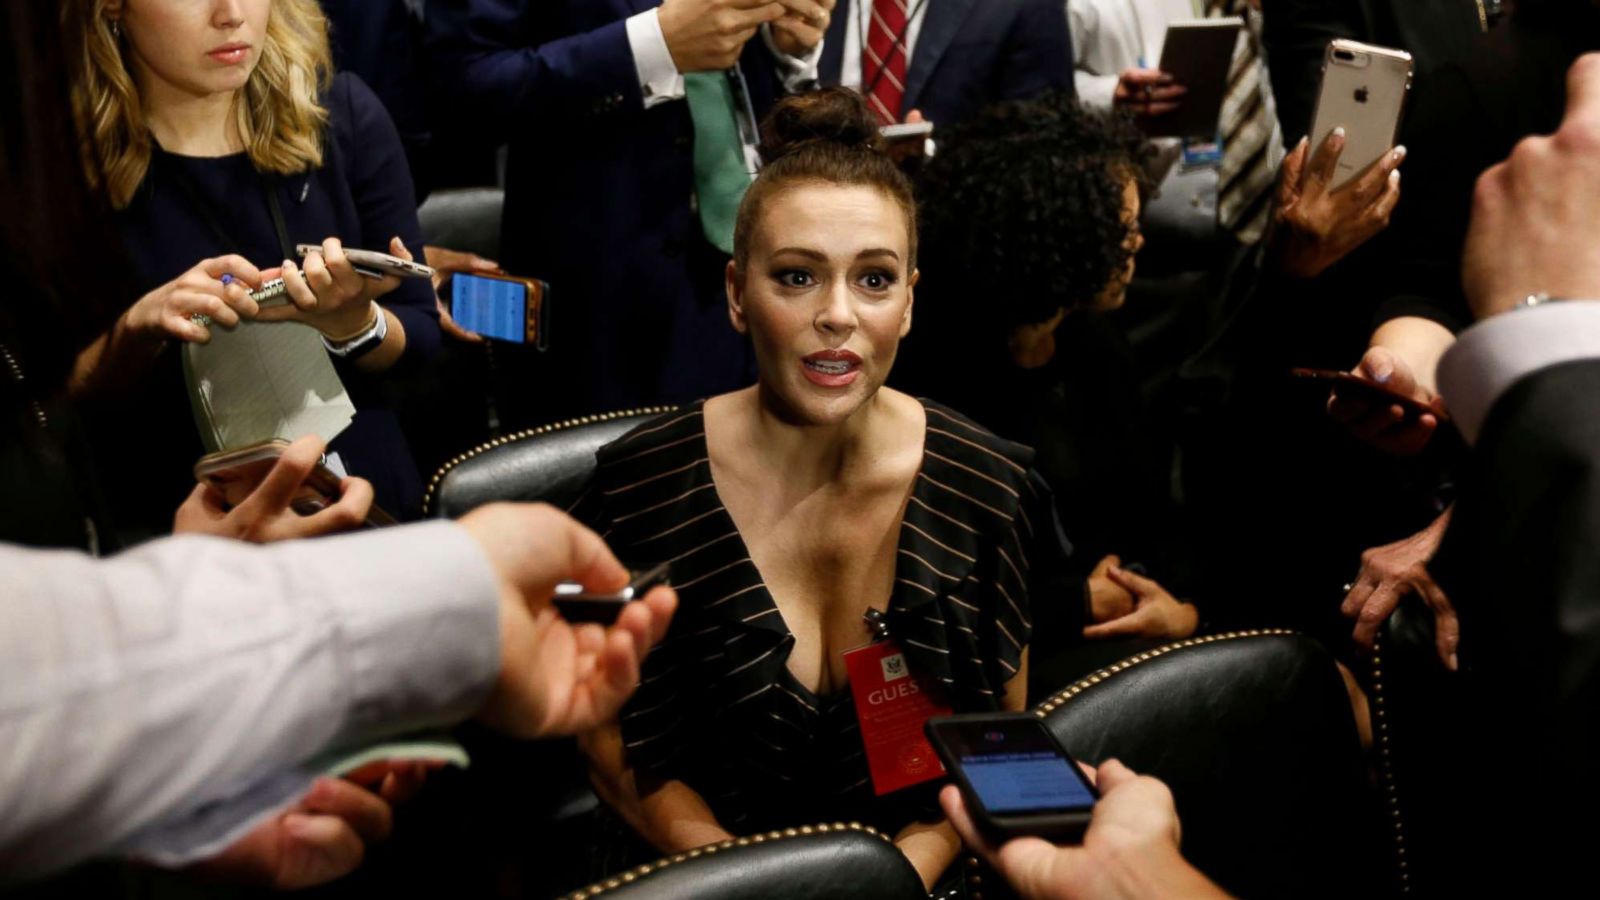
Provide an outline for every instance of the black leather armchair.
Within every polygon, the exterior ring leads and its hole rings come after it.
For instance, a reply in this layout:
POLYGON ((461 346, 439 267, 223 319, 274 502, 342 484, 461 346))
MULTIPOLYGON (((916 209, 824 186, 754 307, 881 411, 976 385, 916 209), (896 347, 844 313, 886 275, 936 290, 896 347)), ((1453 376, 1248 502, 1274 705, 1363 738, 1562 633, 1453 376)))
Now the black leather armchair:
MULTIPOLYGON (((1093 673, 1047 698, 1035 711, 1074 754, 1093 763, 1113 756, 1171 785, 1184 823, 1185 853, 1200 868, 1239 896, 1383 896, 1397 893, 1394 841, 1366 772, 1346 692, 1331 658, 1317 643, 1288 631, 1253 631, 1201 637, 1149 649, 1093 673)), ((781 900, 788 897, 923 897, 915 875, 886 841, 856 826, 813 826, 811 836, 802 829, 664 859, 579 891, 571 897, 697 897, 781 900)), ((594 451, 662 408, 590 417, 522 432, 465 453, 444 466, 430 484, 424 506, 432 515, 453 517, 493 500, 544 500, 564 507, 574 501, 594 466, 594 451)), ((973 893, 992 898, 1005 892, 969 859, 969 870, 979 874, 973 893)), ((574 791, 588 792, 580 773, 573 772, 574 791)))
POLYGON ((563 900, 588 900, 599 896, 611 900, 647 900, 670 897, 703 900, 778 900, 784 898, 831 898, 838 900, 919 900, 927 895, 915 870, 889 838, 868 827, 853 823, 805 826, 740 838, 665 858, 572 893, 563 900))

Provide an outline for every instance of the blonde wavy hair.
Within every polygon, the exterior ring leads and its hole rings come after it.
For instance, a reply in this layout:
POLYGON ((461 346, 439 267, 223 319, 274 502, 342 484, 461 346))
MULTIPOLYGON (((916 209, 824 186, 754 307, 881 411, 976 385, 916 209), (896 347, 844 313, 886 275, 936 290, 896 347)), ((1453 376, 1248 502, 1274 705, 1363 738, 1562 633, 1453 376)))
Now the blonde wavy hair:
MULTIPOLYGON (((232 115, 247 152, 257 170, 291 175, 319 167, 324 159, 323 132, 329 115, 318 97, 331 81, 333 67, 327 21, 316 0, 272 0, 269 21, 256 67, 233 103, 232 115)), ((134 77, 124 58, 123 43, 105 12, 106 0, 68 0, 61 5, 68 53, 76 68, 72 90, 74 112, 84 144, 82 151, 91 182, 104 185, 116 209, 127 207, 148 171, 152 156, 153 142, 134 77)))

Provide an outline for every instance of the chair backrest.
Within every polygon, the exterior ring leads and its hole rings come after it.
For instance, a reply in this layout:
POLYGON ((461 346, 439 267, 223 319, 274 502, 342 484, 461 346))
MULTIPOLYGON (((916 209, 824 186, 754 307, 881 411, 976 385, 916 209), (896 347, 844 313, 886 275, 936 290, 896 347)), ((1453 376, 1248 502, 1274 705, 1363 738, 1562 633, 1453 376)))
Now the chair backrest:
POLYGON ((504 199, 504 191, 498 188, 470 188, 434 191, 417 211, 422 233, 429 244, 472 253, 491 259, 499 258, 504 199))
POLYGON ((595 451, 650 418, 672 411, 673 407, 655 407, 597 415, 547 425, 497 439, 460 455, 440 468, 429 484, 423 503, 424 515, 453 519, 480 505, 497 501, 546 502, 565 509, 575 501, 595 469, 595 451))
POLYGON ((659 860, 568 895, 567 900, 601 897, 607 900, 647 900, 692 897, 696 900, 890 900, 920 900, 928 896, 914 868, 885 835, 855 823, 810 826, 740 838, 659 860))
POLYGON ((1388 838, 1375 792, 1369 784, 1347 691, 1332 658, 1321 645, 1289 631, 1265 630, 1201 637, 1159 647, 1114 664, 1079 681, 1039 705, 1035 711, 1069 751, 1085 762, 1098 763, 1114 756, 1141 773, 1158 776, 1172 788, 1182 822, 1184 856, 1236 896, 1350 897, 1388 895, 1396 886, 1388 838))

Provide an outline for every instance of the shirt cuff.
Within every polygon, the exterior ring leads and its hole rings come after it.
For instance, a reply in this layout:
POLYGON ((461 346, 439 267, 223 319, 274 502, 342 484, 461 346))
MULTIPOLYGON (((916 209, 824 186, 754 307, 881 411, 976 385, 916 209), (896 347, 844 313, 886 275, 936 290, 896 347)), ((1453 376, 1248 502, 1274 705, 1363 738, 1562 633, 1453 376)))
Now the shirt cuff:
POLYGON ((790 93, 797 93, 808 89, 819 81, 818 67, 824 41, 819 41, 806 55, 799 57, 791 56, 779 49, 773 38, 770 23, 764 23, 760 28, 760 33, 764 42, 774 58, 778 75, 785 90, 790 93))
POLYGON ((492 689, 499 672, 499 587, 482 551, 465 531, 449 522, 405 526, 386 535, 387 540, 362 540, 367 534, 307 542, 300 550, 303 559, 319 553, 331 557, 313 568, 334 582, 326 590, 341 639, 351 706, 347 729, 329 746, 337 748, 369 742, 376 738, 434 726, 454 724, 478 711, 492 689))
POLYGON ((1600 358, 1600 302, 1568 300, 1530 309, 1507 312, 1465 330, 1439 363, 1436 379, 1456 427, 1469 444, 1475 443, 1494 403, 1519 380, 1541 369, 1583 359, 1600 358))
POLYGON ((681 99, 685 96, 684 81, 672 58, 659 22, 659 7, 629 17, 625 24, 627 36, 639 80, 645 110, 663 103, 681 99))

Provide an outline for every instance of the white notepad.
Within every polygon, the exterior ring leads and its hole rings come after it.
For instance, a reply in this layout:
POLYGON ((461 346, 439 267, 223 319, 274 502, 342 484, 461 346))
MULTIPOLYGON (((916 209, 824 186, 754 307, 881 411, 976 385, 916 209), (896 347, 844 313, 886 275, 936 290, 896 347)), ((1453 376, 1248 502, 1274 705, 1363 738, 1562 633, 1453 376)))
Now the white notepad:
POLYGON ((329 442, 350 424, 356 410, 315 329, 299 323, 244 322, 232 331, 213 326, 209 344, 184 344, 184 369, 196 423, 208 453, 238 448, 277 438, 290 441, 312 433, 329 442))

